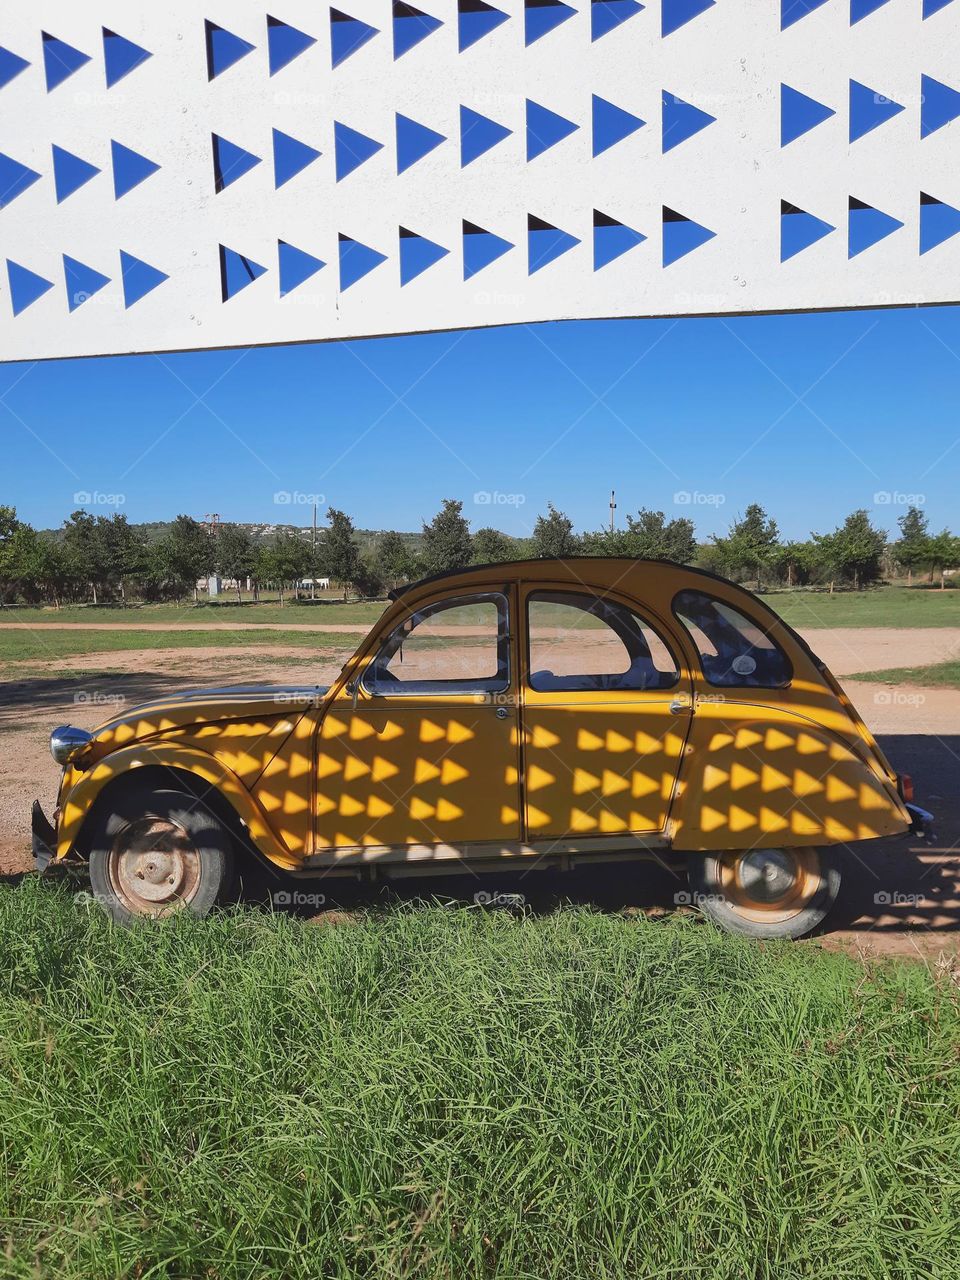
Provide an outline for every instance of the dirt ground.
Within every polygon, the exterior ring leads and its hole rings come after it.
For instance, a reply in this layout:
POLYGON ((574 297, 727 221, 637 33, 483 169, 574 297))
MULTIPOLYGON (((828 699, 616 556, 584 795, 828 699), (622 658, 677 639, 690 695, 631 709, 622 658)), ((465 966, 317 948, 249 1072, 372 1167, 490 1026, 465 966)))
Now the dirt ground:
MULTIPOLYGON (((843 680, 846 689, 897 770, 913 775, 918 801, 937 816, 937 839, 929 844, 910 839, 879 841, 848 851, 843 891, 821 942, 859 954, 919 957, 928 963, 957 963, 960 941, 960 691, 906 685, 897 687, 843 680)), ((121 709, 163 694, 199 686, 253 683, 329 683, 354 647, 346 637, 343 649, 308 652, 301 647, 193 648, 92 654, 50 663, 30 663, 19 677, 14 663, 0 677, 0 875, 29 870, 29 811, 34 797, 51 813, 58 775, 47 748, 50 729, 67 721, 89 729, 121 709)), ((652 863, 633 868, 532 876, 519 873, 498 877, 497 892, 521 892, 532 906, 560 898, 591 902, 610 909, 670 910, 679 887, 673 873, 652 863)), ((835 629, 810 631, 806 639, 836 674, 936 663, 960 656, 960 628, 930 629, 835 629)), ((477 885, 457 878, 400 881, 401 896, 445 895, 472 901, 477 885)))

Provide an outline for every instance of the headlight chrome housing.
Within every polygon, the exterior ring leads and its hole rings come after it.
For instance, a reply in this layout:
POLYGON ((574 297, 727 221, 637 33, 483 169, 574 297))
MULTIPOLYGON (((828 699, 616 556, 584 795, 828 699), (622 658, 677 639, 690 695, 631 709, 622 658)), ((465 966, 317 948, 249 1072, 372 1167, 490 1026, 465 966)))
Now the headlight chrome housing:
POLYGON ((93 738, 92 734, 82 729, 69 725, 63 725, 53 730, 50 736, 50 749, 52 757, 59 765, 64 766, 70 762, 93 738))

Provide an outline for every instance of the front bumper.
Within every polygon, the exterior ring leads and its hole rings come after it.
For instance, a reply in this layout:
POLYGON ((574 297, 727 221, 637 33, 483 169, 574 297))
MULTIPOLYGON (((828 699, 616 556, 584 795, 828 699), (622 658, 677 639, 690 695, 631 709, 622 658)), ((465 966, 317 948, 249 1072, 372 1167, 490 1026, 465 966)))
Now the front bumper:
POLYGON ((32 809, 32 850, 38 873, 43 873, 55 857, 56 847, 56 831, 45 815, 39 801, 35 799, 32 809))
POLYGON ((905 803, 905 807, 910 814, 911 820, 910 833, 919 837, 928 842, 936 840, 934 829, 934 817, 930 812, 913 803, 905 803))

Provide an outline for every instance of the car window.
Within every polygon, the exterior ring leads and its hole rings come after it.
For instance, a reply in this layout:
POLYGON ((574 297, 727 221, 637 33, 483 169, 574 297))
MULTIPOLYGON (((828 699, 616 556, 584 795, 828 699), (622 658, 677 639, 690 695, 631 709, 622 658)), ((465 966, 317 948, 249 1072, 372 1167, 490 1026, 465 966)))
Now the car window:
POLYGON ((691 637, 698 651, 704 675, 709 683, 716 686, 775 688, 787 685, 792 677, 791 665, 786 655, 759 624, 728 604, 703 592, 687 590, 678 594, 674 601, 674 612, 691 637))
POLYGON ((627 606, 586 592, 532 592, 527 601, 529 684, 536 691, 653 690, 673 687, 679 679, 678 665, 660 634, 627 606))
POLYGON ((362 683, 367 692, 379 694, 450 693, 479 693, 503 691, 509 687, 509 648, 506 598, 498 593, 448 599, 431 605, 413 614, 395 629, 365 673, 362 683))

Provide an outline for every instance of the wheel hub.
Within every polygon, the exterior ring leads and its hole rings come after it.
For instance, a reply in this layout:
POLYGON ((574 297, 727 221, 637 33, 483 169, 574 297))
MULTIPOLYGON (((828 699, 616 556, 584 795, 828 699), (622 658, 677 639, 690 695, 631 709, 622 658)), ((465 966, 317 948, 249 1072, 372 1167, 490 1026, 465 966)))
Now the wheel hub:
POLYGON ((773 903, 785 898, 797 883, 798 869, 796 859, 786 850, 758 850, 749 852, 741 858, 738 870, 738 878, 746 896, 757 903, 773 903))
POLYGON ((169 820, 146 818, 127 826, 115 840, 109 862, 111 883, 130 911, 140 914, 161 916, 188 902, 195 892, 199 881, 200 865, 199 854, 182 827, 169 820))

